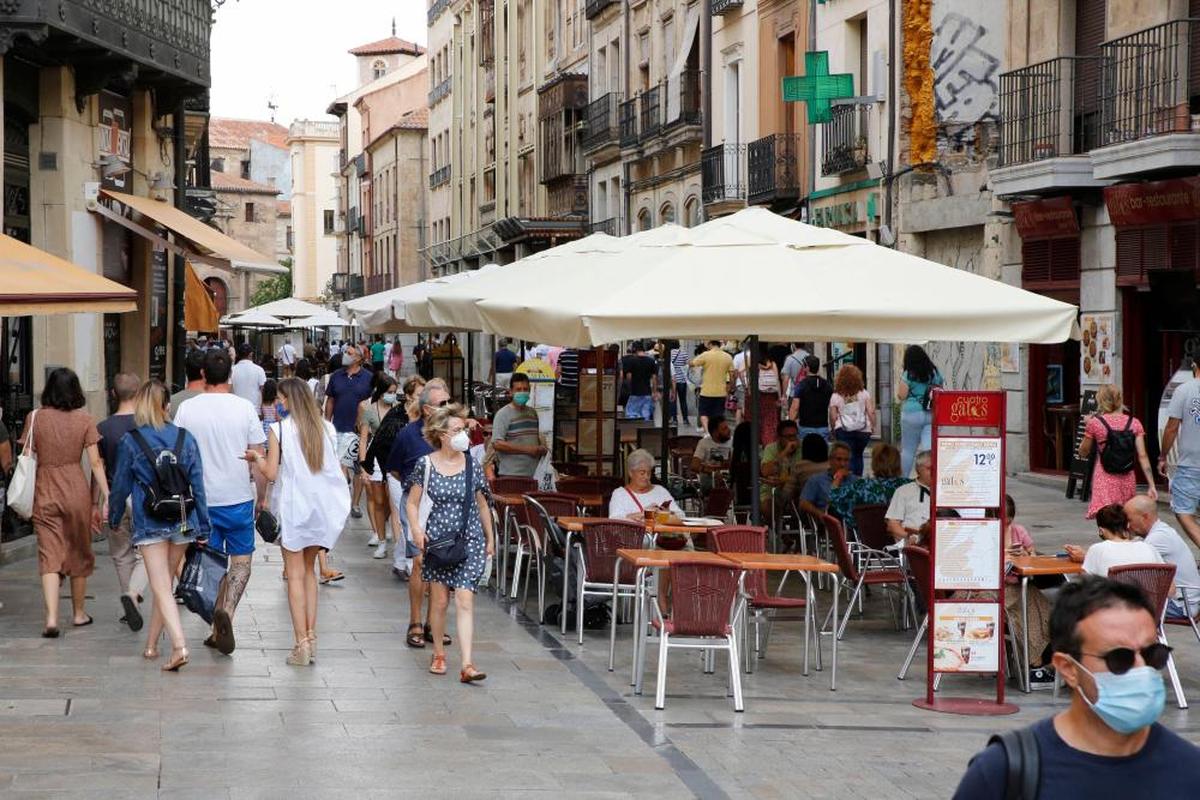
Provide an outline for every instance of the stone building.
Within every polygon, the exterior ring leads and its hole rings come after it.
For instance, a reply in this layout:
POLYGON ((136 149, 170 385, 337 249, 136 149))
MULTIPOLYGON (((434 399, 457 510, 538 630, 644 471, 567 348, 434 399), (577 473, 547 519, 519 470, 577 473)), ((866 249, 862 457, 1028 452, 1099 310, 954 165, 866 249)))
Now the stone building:
MULTIPOLYGON (((344 220, 339 220, 341 159, 339 124, 331 121, 296 120, 289 127, 288 145, 290 153, 292 181, 291 213, 293 236, 293 295, 310 302, 320 302, 327 286, 337 275, 337 237, 344 228, 344 220)), ((344 280, 340 290, 345 291, 349 288, 344 280)), ((357 290, 361 295, 361 278, 357 290)))
MULTIPOLYGON (((220 231, 262 253, 276 253, 280 226, 286 227, 279 214, 279 189, 234 175, 214 170, 211 174, 211 186, 216 196, 216 208, 211 223, 220 231)), ((244 310, 250 305, 250 298, 259 282, 271 276, 246 272, 237 273, 217 267, 202 265, 196 268, 198 275, 212 293, 218 311, 223 315, 244 310)))
POLYGON ((373 177, 368 192, 371 256, 365 277, 365 293, 373 293, 429 278, 422 266, 420 254, 426 235, 426 193, 423 189, 428 172, 426 157, 426 137, 428 126, 428 111, 424 108, 404 113, 398 120, 377 132, 374 121, 365 130, 370 139, 365 151, 373 177))
POLYGON ((428 227, 427 246, 421 256, 427 268, 431 267, 431 252, 446 248, 451 237, 451 211, 452 205, 450 143, 454 104, 452 100, 453 71, 452 44, 454 29, 454 15, 447 13, 451 0, 432 0, 427 11, 428 26, 429 90, 427 101, 429 110, 426 150, 428 173, 425 179, 428 189, 426 193, 428 227))

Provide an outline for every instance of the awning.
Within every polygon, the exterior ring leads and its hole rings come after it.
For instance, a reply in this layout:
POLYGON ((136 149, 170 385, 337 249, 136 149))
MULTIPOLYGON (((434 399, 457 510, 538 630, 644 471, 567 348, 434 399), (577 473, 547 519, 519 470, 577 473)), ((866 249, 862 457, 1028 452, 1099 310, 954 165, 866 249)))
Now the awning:
POLYGON ((173 245, 143 226, 127 218, 120 212, 97 202, 90 206, 92 210, 155 243, 199 263, 206 263, 215 266, 258 272, 284 274, 288 269, 277 263, 274 258, 260 253, 165 202, 138 196, 105 190, 101 190, 101 195, 125 206, 167 228, 190 243, 190 248, 185 252, 177 245, 173 245))
POLYGON ((207 288, 195 272, 191 264, 187 262, 186 268, 185 313, 185 328, 189 331, 212 333, 217 332, 219 323, 219 312, 207 288))
POLYGON ((0 233, 0 316, 14 316, 80 313, 122 313, 136 310, 137 294, 134 290, 82 268, 70 262, 0 233))

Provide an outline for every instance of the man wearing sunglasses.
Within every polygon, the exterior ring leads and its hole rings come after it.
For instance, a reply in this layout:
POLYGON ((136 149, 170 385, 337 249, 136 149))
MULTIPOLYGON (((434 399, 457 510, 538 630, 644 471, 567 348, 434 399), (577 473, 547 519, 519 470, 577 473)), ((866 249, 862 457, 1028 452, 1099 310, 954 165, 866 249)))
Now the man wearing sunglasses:
POLYGON ((1200 749, 1156 722, 1166 699, 1161 673, 1172 649, 1158 641, 1156 617, 1140 588, 1098 577, 1090 577, 1062 588, 1051 616, 1053 665, 1072 694, 1070 708, 1017 734, 1032 734, 1036 755, 1021 759, 1020 769, 1010 770, 1006 746, 995 739, 971 762, 955 794, 956 800, 1024 798, 1101 797, 1190 798, 1200 784, 1200 749), (1036 792, 1008 792, 1009 779, 1021 781, 1018 789, 1035 782, 1036 792))

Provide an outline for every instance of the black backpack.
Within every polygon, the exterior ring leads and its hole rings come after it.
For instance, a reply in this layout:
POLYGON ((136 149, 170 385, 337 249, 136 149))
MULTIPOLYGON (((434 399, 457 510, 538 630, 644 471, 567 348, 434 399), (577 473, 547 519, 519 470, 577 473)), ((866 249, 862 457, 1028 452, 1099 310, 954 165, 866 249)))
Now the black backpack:
POLYGON ((1039 794, 1040 772, 1040 753, 1036 737, 1032 728, 1027 727, 994 735, 989 739, 988 746, 998 743, 1005 752, 1007 764, 1005 800, 1036 800, 1039 794))
POLYGON ((186 431, 180 427, 174 448, 170 450, 161 450, 156 454, 139 431, 134 429, 130 433, 150 464, 153 472, 153 481, 143 485, 145 493, 144 512, 156 521, 175 524, 186 524, 188 517, 195 507, 195 501, 190 480, 186 471, 180 462, 186 431))
POLYGON ((1133 419, 1131 415, 1127 415, 1124 427, 1120 430, 1114 430, 1108 423, 1102 413, 1096 416, 1107 432, 1106 442, 1100 452, 1100 463, 1105 472, 1110 474, 1121 475, 1130 473, 1134 468, 1137 459, 1136 436, 1131 429, 1133 419))

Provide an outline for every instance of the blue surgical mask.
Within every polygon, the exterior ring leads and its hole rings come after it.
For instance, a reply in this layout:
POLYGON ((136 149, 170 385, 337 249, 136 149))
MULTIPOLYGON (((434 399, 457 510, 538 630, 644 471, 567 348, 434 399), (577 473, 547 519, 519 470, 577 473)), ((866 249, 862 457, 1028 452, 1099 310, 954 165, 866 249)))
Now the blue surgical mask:
POLYGON ((388 405, 395 405, 397 400, 397 394, 393 392, 391 393, 383 393, 382 398, 383 402, 388 405))
POLYGON ((1098 699, 1093 703, 1078 689, 1085 702, 1111 729, 1120 734, 1129 735, 1155 722, 1162 713, 1165 703, 1165 689, 1162 677, 1158 671, 1148 666, 1136 667, 1121 675, 1110 672, 1092 673, 1076 661, 1078 666, 1094 678, 1098 699))

